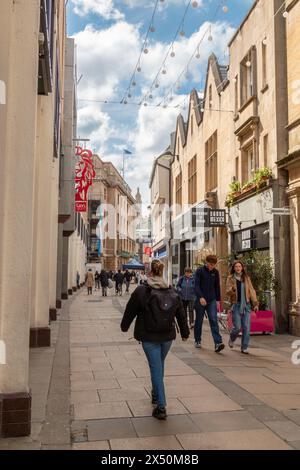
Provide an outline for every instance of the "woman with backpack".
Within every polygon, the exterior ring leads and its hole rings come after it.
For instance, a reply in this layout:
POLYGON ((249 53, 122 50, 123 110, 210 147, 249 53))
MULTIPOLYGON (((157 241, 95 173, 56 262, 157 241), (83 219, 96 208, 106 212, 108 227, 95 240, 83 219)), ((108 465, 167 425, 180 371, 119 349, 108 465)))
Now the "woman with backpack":
POLYGON ((250 334, 251 304, 252 303, 255 311, 258 311, 258 303, 256 293, 253 287, 250 277, 247 275, 244 264, 241 261, 237 260, 232 264, 231 272, 227 280, 226 287, 226 291, 228 299, 232 305, 232 312, 233 328, 230 334, 229 344, 230 349, 234 347, 234 342, 237 338, 242 328, 241 352, 248 355, 248 349, 250 334))
POLYGON ((151 262, 151 271, 146 282, 138 286, 131 296, 126 308, 121 324, 121 330, 126 333, 136 316, 134 332, 134 338, 141 343, 149 364, 152 384, 152 404, 157 405, 153 410, 152 416, 158 419, 166 419, 166 402, 164 384, 164 363, 167 355, 176 336, 175 318, 179 326, 181 337, 184 342, 189 336, 189 330, 181 300, 175 289, 169 286, 163 279, 163 273, 164 265, 158 259, 151 262))

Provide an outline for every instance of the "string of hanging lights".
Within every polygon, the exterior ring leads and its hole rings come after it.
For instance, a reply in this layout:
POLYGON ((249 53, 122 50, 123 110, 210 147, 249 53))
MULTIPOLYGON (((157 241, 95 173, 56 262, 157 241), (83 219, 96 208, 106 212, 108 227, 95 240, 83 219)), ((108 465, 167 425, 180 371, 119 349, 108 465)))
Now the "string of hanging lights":
MULTIPOLYGON (((182 82, 182 77, 188 75, 188 69, 194 57, 199 59, 200 53, 200 47, 206 35, 209 33, 208 38, 209 41, 213 41, 212 28, 211 23, 210 25, 197 45, 194 51, 191 55, 185 67, 178 76, 177 78, 163 99, 160 104, 164 103, 171 99, 173 99, 174 89, 178 89, 178 83, 182 82)), ((268 24, 265 29, 262 37, 256 44, 263 42, 266 46, 267 42, 267 37, 266 32, 273 23, 273 19, 284 10, 282 15, 286 20, 288 17, 288 13, 285 8, 286 2, 285 0, 281 4, 274 14, 272 20, 268 24)), ((217 8, 214 16, 216 16, 221 6, 224 13, 228 13, 229 9, 227 5, 224 4, 224 0, 222 0, 217 8)), ((251 61, 249 60, 246 64, 247 67, 251 67, 251 61)))
POLYGON ((185 19, 187 15, 190 6, 192 5, 193 8, 197 8, 199 5, 197 1, 189 0, 184 11, 183 16, 180 21, 179 25, 170 44, 159 68, 151 84, 147 93, 143 96, 142 101, 145 102, 148 98, 150 101, 153 97, 152 93, 154 88, 159 88, 159 74, 165 75, 167 74, 166 63, 168 57, 174 58, 176 54, 174 49, 174 45, 176 40, 179 35, 182 37, 185 36, 184 25, 185 19))
POLYGON ((121 101, 121 103, 127 104, 127 99, 132 97, 131 96, 131 87, 135 87, 136 85, 136 72, 141 72, 141 58, 143 54, 148 54, 149 52, 149 47, 148 42, 149 34, 155 32, 154 20, 155 16, 158 6, 159 2, 163 2, 165 0, 156 0, 151 18, 145 37, 143 43, 138 59, 133 72, 131 76, 129 84, 125 92, 121 101))
MULTIPOLYGON (((155 104, 145 103, 143 99, 138 102, 129 102, 125 103, 136 107, 140 107, 143 104, 152 108, 160 106, 165 109, 170 108, 178 108, 185 109, 186 105, 186 101, 189 95, 186 95, 181 105, 174 105, 170 103, 173 101, 173 90, 178 83, 182 76, 187 74, 188 68, 194 57, 199 59, 200 50, 200 46, 208 32, 209 34, 207 39, 210 40, 209 38, 212 34, 211 24, 210 24, 188 61, 187 65, 179 75, 176 80, 170 88, 170 90, 162 99, 159 103, 155 104)), ((266 32, 273 23, 273 19, 272 19, 266 27, 262 36, 255 44, 262 43, 266 45, 268 41, 266 32)), ((123 101, 97 100, 88 100, 80 99, 77 101, 90 102, 96 102, 106 104, 112 104, 117 105, 124 102, 123 101)), ((284 9, 282 15, 286 20, 288 17, 288 13, 285 8, 285 0, 283 2, 274 14, 273 17, 274 19, 284 9)), ((226 4, 224 6, 224 0, 222 0, 218 6, 215 16, 222 5, 222 9, 226 14, 229 10, 226 4)), ((196 106, 201 106, 201 112, 205 112, 205 105, 207 99, 201 99, 201 103, 196 106)), ((232 112, 234 111, 208 108, 211 111, 217 111, 232 112)), ((251 68, 251 62, 249 59, 245 65, 251 68)), ((222 87, 223 83, 228 80, 226 77, 218 87, 222 87)), ((154 84, 154 88, 158 88, 153 81, 148 93, 152 90, 151 86, 154 84)), ((181 87, 176 86, 176 89, 180 89, 181 87)), ((145 94, 143 98, 149 95, 145 94)), ((239 28, 236 33, 238 35, 239 28)), ((233 82, 236 80, 233 77, 233 82)), ((218 61, 216 60, 212 65, 218 61)), ((239 36, 237 36, 237 37, 239 41, 239 36)), ((163 1, 165 0, 158 0, 163 1)))

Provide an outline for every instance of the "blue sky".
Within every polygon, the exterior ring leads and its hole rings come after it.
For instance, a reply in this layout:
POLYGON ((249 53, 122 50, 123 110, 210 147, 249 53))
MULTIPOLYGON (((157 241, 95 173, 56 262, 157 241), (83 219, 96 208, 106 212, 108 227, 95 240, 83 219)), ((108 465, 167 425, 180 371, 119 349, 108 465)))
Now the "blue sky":
POLYGON ((196 9, 189 0, 159 0, 153 22, 155 31, 149 33, 148 54, 142 53, 140 62, 141 72, 136 72, 135 76, 136 86, 130 89, 131 97, 126 96, 127 104, 120 104, 134 71, 153 12, 156 0, 69 0, 67 5, 68 21, 68 35, 74 37, 77 45, 78 77, 82 76, 78 89, 79 106, 78 135, 92 139, 90 147, 105 160, 111 160, 120 170, 122 158, 122 149, 126 148, 132 151, 132 155, 126 158, 125 176, 134 193, 139 185, 145 203, 149 201, 148 182, 153 159, 169 145, 169 134, 174 130, 178 113, 186 114, 184 108, 189 93, 194 87, 199 91, 203 90, 208 56, 213 51, 221 63, 227 63, 227 43, 253 3, 253 0, 198 0, 196 9), (190 3, 182 28, 184 36, 178 35, 174 43, 175 58, 168 57, 163 67, 163 60, 183 17, 186 7, 190 3), (166 69, 166 74, 159 73, 158 77, 159 87, 150 91, 150 86, 161 67, 166 69), (200 58, 192 60, 188 69, 186 67, 200 40, 200 58), (118 104, 102 104, 96 100, 114 101, 118 104), (165 109, 154 105, 165 102, 169 106, 165 109), (141 103, 148 105, 135 106, 129 103, 141 103), (208 42, 210 28, 213 40, 208 42), (226 13, 223 7, 228 7, 226 13), (151 100, 149 94, 154 95, 151 100))

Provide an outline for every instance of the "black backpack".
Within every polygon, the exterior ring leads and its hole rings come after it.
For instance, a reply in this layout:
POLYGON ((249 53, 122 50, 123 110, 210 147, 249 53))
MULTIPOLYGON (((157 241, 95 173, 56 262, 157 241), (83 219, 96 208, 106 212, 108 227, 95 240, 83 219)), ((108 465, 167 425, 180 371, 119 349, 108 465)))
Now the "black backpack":
POLYGON ((145 311, 145 331, 152 333, 172 333, 175 323, 175 316, 178 306, 179 300, 177 292, 171 287, 166 289, 153 289, 148 286, 148 292, 145 311))

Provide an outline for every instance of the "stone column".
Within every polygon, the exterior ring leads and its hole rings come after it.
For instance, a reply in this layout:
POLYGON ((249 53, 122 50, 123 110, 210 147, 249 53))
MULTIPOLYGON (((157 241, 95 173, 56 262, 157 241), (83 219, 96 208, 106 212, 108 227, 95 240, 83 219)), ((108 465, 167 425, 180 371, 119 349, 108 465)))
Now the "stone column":
POLYGON ((53 157, 53 127, 49 126, 49 122, 53 122, 54 118, 53 113, 53 96, 38 96, 38 120, 36 146, 35 197, 34 235, 33 271, 32 294, 33 300, 32 304, 30 338, 30 347, 45 347, 50 346, 49 307, 50 296, 49 287, 50 283, 49 272, 49 267, 51 256, 50 244, 51 230, 51 165, 53 157))
POLYGON ((0 104, 0 138, 1 146, 0 169, 0 212, 1 216, 0 237, 0 338, 6 346, 6 364, 0 364, 0 437, 26 436, 30 434, 31 408, 31 397, 28 380, 29 352, 29 336, 31 301, 31 283, 33 236, 33 210, 35 158, 37 83, 38 69, 38 39, 40 8, 40 0, 19 0, 15 3, 8 0, 2 0, 0 4, 0 80, 6 84, 5 103, 0 104))

